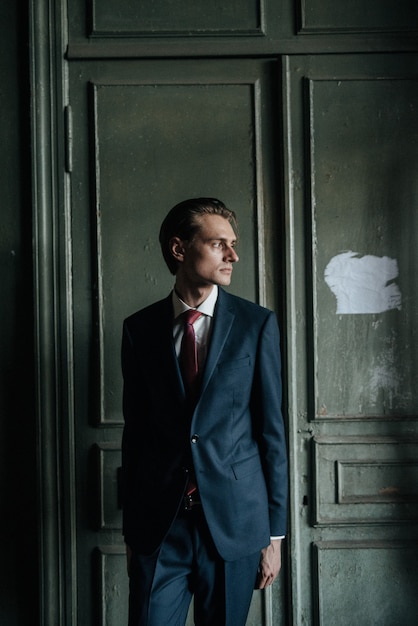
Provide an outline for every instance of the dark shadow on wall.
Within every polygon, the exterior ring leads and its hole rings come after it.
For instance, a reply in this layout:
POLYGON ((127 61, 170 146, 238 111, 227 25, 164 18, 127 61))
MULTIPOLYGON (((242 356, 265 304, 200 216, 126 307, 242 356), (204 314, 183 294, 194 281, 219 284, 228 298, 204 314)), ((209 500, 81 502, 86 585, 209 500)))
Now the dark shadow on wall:
POLYGON ((0 530, 2 543, 0 563, 0 625, 5 626, 35 626, 39 623, 38 578, 38 554, 36 476, 36 432, 34 386, 32 256, 30 164, 30 125, 28 47, 28 9, 26 1, 4 0, 0 6, 0 187, 1 209, 0 232, 0 273, 1 279, 0 318, 0 530))

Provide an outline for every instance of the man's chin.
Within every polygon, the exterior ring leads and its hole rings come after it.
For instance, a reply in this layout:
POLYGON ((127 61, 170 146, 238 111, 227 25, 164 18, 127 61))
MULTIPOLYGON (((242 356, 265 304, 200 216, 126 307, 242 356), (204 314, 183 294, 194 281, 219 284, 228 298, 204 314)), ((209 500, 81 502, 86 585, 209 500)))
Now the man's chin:
POLYGON ((220 286, 229 286, 231 282, 231 276, 227 276, 229 277, 223 277, 219 280, 217 284, 220 286))
POLYGON ((231 283, 232 273, 233 272, 221 272, 220 275, 218 284, 221 285, 228 285, 231 283))

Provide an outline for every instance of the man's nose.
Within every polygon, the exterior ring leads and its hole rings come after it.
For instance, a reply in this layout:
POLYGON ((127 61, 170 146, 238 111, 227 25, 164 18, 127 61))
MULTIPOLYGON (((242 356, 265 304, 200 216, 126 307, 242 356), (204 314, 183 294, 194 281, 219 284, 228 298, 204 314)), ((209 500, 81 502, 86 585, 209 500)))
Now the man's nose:
POLYGON ((231 262, 237 262, 239 261, 239 257, 235 249, 231 246, 229 246, 226 251, 225 255, 225 259, 231 262))

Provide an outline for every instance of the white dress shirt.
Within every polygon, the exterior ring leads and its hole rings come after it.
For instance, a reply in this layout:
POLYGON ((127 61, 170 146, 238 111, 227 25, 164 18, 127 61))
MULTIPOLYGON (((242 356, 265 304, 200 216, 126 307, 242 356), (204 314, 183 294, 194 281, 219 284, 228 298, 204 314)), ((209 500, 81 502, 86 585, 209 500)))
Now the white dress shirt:
POLYGON ((180 355, 181 343, 184 332, 184 323, 180 316, 186 311, 190 309, 197 310, 203 314, 195 321, 193 325, 195 333, 199 371, 202 372, 205 366, 208 347, 209 345, 214 311, 218 296, 218 288, 215 284, 212 290, 208 297, 195 309, 186 304, 177 294, 174 289, 172 295, 174 314, 173 335, 177 357, 180 355))

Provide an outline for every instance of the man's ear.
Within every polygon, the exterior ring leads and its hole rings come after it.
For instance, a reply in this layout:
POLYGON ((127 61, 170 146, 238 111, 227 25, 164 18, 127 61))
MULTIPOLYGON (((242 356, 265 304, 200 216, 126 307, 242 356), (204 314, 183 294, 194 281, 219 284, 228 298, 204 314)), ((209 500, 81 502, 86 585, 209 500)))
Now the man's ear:
POLYGON ((183 241, 178 237, 173 237, 170 241, 169 245, 171 253, 175 259, 179 262, 183 262, 184 258, 185 250, 185 246, 183 241))

